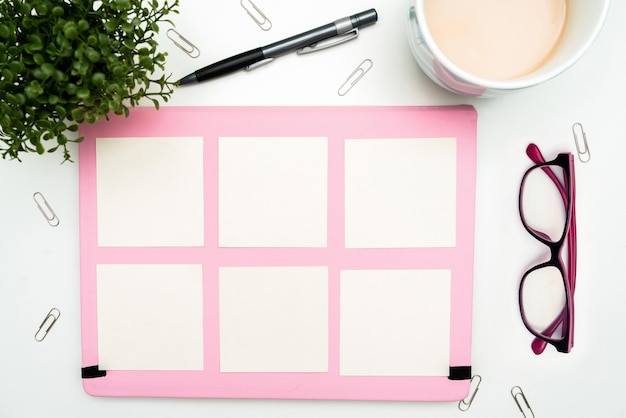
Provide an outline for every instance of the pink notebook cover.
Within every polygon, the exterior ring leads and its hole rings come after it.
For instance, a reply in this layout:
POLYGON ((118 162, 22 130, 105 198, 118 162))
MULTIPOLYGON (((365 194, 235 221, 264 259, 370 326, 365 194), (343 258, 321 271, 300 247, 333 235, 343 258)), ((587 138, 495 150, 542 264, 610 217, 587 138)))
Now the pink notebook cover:
POLYGON ((468 394, 471 371, 472 285, 473 280, 476 135, 477 114, 472 106, 428 107, 164 107, 157 111, 151 108, 134 108, 128 118, 114 117, 111 121, 82 126, 80 134, 86 137, 80 145, 79 157, 82 348, 83 383, 89 395, 102 396, 389 400, 424 401, 450 401, 462 399, 468 394), (405 138, 454 138, 456 164, 454 245, 410 248, 346 248, 345 194, 346 146, 348 140, 380 140, 405 138), (271 247, 221 248, 219 242, 219 166, 219 138, 302 138, 324 138, 327 149, 327 221, 326 244, 318 247, 276 248, 271 247), (377 375, 342 372, 340 314, 340 274, 344 270, 379 270, 442 269, 450 272, 449 353, 450 375, 377 375), (189 137, 202 138, 204 227, 202 245, 184 246, 101 245, 99 239, 98 189, 97 138, 112 140, 119 138, 159 138, 189 137), (327 366, 325 370, 314 372, 221 371, 219 272, 222 267, 243 266, 301 266, 323 266, 327 268, 327 366), (102 370, 99 352, 98 266, 107 265, 193 264, 202 266, 202 366, 200 370, 102 370))

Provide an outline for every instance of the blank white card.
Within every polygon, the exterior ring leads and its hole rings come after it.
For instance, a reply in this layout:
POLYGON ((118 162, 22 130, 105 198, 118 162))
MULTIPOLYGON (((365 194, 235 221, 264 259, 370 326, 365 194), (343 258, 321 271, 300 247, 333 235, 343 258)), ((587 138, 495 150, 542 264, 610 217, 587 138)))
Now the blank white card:
POLYGON ((202 265, 184 265, 147 264, 141 265, 101 264, 97 266, 98 352, 100 367, 105 370, 202 370, 204 366, 202 265))
POLYGON ((400 139, 363 139, 345 140, 345 240, 347 248, 407 248, 430 247, 455 247, 456 240, 456 138, 404 138, 400 139))
POLYGON ((203 138, 198 137, 148 137, 144 138, 97 138, 96 145, 98 240, 99 246, 118 247, 203 246, 204 242, 203 138))

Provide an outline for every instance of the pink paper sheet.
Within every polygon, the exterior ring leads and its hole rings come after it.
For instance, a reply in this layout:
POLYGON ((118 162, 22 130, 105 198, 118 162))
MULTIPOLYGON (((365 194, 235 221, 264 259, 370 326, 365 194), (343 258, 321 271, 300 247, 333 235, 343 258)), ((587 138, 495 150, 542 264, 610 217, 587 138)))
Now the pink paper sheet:
POLYGON ((341 269, 449 269, 451 274, 450 351, 449 366, 456 367, 471 366, 472 283, 473 279, 476 136, 477 115, 472 106, 448 107, 164 107, 157 111, 151 108, 134 108, 129 118, 115 117, 111 121, 82 126, 80 133, 87 139, 80 145, 79 187, 80 191, 81 304, 83 368, 99 365, 96 265, 101 264, 134 264, 185 263, 202 265, 204 285, 204 368, 200 371, 158 371, 108 370, 106 376, 83 379, 85 391, 93 396, 118 396, 390 400, 431 401, 449 401, 463 399, 469 391, 469 379, 452 380, 445 376, 340 376, 339 277, 341 269), (423 138, 445 138, 456 137, 456 246, 446 248, 346 249, 344 245, 344 147, 346 139, 423 138), (328 194, 327 247, 321 248, 219 248, 218 243, 218 137, 328 137, 328 194), (204 247, 98 247, 98 229, 96 161, 96 138, 169 137, 202 137, 204 141, 204 247), (320 373, 220 373, 218 268, 225 266, 299 266, 322 265, 328 267, 328 370, 320 373))

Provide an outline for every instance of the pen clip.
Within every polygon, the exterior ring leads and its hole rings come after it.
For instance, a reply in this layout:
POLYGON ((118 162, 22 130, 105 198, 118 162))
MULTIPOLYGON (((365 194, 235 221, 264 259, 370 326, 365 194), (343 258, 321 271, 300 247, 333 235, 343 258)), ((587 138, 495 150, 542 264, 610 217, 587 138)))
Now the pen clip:
POLYGON ((273 61, 276 58, 271 57, 269 58, 263 59, 247 66, 245 68, 246 71, 251 71, 262 66, 267 64, 273 61))
POLYGON ((359 34, 358 28, 354 28, 354 29, 341 35, 337 35, 329 39, 339 38, 333 41, 327 42, 317 42, 296 51, 300 55, 315 52, 335 46, 357 38, 359 34))

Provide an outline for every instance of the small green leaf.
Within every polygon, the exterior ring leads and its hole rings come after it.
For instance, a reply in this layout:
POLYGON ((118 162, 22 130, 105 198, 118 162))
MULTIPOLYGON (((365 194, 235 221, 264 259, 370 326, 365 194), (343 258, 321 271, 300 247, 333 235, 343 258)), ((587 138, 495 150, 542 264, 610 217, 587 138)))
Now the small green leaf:
POLYGON ((39 15, 44 15, 48 13, 49 9, 49 4, 48 4, 44 2, 43 3, 39 3, 35 5, 35 9, 39 15))
POLYGON ((84 19, 80 19, 78 23, 78 30, 83 32, 88 30, 90 26, 88 21, 84 19))
POLYGON ((85 48, 82 46, 73 51, 75 52, 73 54, 76 61, 72 64, 75 65, 80 61, 82 61, 84 54, 85 48))
POLYGON ((142 56, 139 61, 140 66, 150 69, 153 67, 153 60, 149 57, 146 56, 142 56))
POLYGON ((56 112, 59 116, 61 118, 65 118, 67 114, 65 107, 57 105, 54 108, 56 112))
POLYGON ((29 42, 33 44, 43 45, 43 43, 42 39, 39 35, 35 34, 32 34, 28 36, 28 38, 29 42))
POLYGON ((85 55, 89 61, 93 62, 94 63, 99 61, 101 57, 100 53, 93 48, 92 47, 88 47, 85 51, 85 55))
POLYGON ((26 2, 21 2, 20 7, 20 11, 25 15, 30 15, 32 10, 32 7, 26 2))
POLYGON ((124 10, 130 8, 131 5, 129 0, 114 0, 115 4, 119 7, 119 10, 124 10))
POLYGON ((55 72, 56 69, 55 69, 54 65, 53 65, 49 63, 45 63, 41 65, 41 69, 44 74, 48 77, 52 76, 55 72))
POLYGON ((63 8, 59 6, 55 6, 52 10, 52 15, 57 18, 63 16, 64 12, 64 10, 63 8))
POLYGON ((78 89, 77 85, 73 83, 68 83, 66 86, 66 92, 71 96, 76 95, 76 93, 78 89))
POLYGON ((33 55, 33 59, 36 64, 38 65, 42 65, 45 61, 45 59, 41 53, 37 53, 33 55))
POLYGON ((114 76, 118 77, 124 74, 125 71, 123 66, 118 64, 116 65, 115 65, 111 68, 111 72, 112 72, 114 76))
POLYGON ((103 23, 104 29, 105 27, 106 32, 110 33, 114 32, 117 28, 117 26, 115 22, 111 21, 107 21, 103 23))
POLYGON ((9 63, 8 66, 11 71, 15 73, 20 73, 24 71, 26 69, 25 68, 24 64, 20 61, 13 61, 9 63))
POLYGON ((44 81, 47 77, 45 73, 40 69, 42 68, 37 68, 32 71, 32 75, 38 80, 44 81))
POLYGON ((82 87, 84 88, 79 88, 76 93, 76 97, 77 97, 82 100, 85 100, 90 97, 90 93, 89 89, 82 87))
POLYGON ((64 72, 57 70, 56 69, 52 75, 52 78, 57 82, 62 82, 67 80, 68 78, 68 77, 64 72))
POLYGON ((18 102, 17 98, 14 94, 10 93, 6 93, 6 99, 9 103, 14 104, 18 104, 18 102))
POLYGON ((33 81, 32 81, 25 87, 24 92, 27 98, 31 99, 35 99, 36 98, 43 93, 43 90, 40 84, 35 80, 33 81))
POLYGON ((2 38, 7 39, 11 33, 11 32, 8 26, 4 24, 0 24, 0 38, 2 38))
POLYGON ((63 27, 63 32, 66 38, 70 40, 72 40, 78 38, 79 34, 78 29, 76 23, 72 21, 67 21, 63 27))
POLYGON ((98 41, 101 47, 109 44, 109 39, 106 35, 102 33, 98 33, 97 35, 98 41))
POLYGON ((79 123, 82 123, 84 119, 84 111, 80 108, 73 108, 71 112, 71 116, 73 120, 79 123))
POLYGON ((14 80, 15 77, 13 72, 8 69, 3 69, 1 73, 4 79, 8 84, 12 84, 14 80))
POLYGON ((12 126, 12 122, 13 122, 10 116, 6 113, 0 113, 0 126, 4 127, 6 129, 12 126))
POLYGON ((42 44, 33 43, 29 43, 25 45, 24 48, 29 54, 33 54, 38 51, 40 51, 44 49, 42 44))
POLYGON ((93 74, 92 79, 93 84, 99 87, 105 86, 104 85, 106 81, 106 76, 101 72, 97 72, 93 74))

